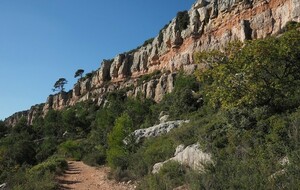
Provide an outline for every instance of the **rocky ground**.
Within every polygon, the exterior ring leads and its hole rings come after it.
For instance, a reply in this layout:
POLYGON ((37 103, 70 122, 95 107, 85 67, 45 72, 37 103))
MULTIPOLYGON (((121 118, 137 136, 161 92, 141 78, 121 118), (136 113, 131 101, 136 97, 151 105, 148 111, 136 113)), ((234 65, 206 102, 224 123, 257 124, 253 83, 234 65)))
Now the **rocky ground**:
POLYGON ((65 171, 64 175, 58 177, 58 181, 60 185, 60 189, 65 190, 73 189, 76 190, 132 190, 136 188, 133 184, 119 183, 113 180, 109 180, 108 177, 109 172, 109 168, 102 166, 97 168, 89 166, 79 161, 69 161, 68 164, 69 168, 65 171))

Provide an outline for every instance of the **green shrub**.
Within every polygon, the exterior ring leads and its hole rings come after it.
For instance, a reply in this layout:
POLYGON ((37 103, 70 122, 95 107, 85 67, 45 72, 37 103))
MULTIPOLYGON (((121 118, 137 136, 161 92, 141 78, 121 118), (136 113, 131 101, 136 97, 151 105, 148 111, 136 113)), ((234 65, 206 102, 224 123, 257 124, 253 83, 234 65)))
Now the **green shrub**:
POLYGON ((131 119, 133 123, 133 130, 138 129, 142 126, 140 125, 143 124, 145 125, 143 126, 155 123, 152 121, 153 113, 151 109, 151 106, 154 105, 154 101, 149 99, 145 99, 137 97, 138 98, 132 99, 134 98, 127 98, 127 99, 124 104, 125 105, 125 109, 123 113, 126 113, 131 119))
POLYGON ((82 144, 82 145, 85 149, 84 154, 82 160, 84 163, 89 165, 92 166, 104 165, 106 162, 106 151, 104 147, 100 145, 93 146, 91 149, 87 144, 82 144))
POLYGON ((17 189, 40 190, 54 190, 58 188, 58 185, 55 180, 55 176, 62 173, 66 168, 67 170, 67 163, 64 159, 57 157, 52 157, 41 163, 31 168, 30 169, 24 166, 20 168, 15 172, 10 175, 7 182, 10 189, 14 189, 19 190, 17 189))
POLYGON ((158 189, 165 190, 170 190, 183 185, 185 182, 186 168, 178 163, 174 161, 170 161, 165 164, 164 165, 161 169, 158 174, 151 175, 146 178, 140 185, 139 189, 145 189, 154 190, 158 189))
POLYGON ((176 76, 175 81, 174 88, 173 92, 170 93, 165 95, 160 103, 153 108, 159 112, 161 111, 165 111, 169 113, 170 117, 170 119, 179 119, 189 115, 191 112, 195 111, 202 106, 202 102, 200 101, 200 97, 197 96, 195 92, 199 91, 199 84, 194 76, 190 76, 186 75, 181 72, 176 76))
MULTIPOLYGON (((14 131, 9 135, 1 140, 0 143, 1 150, 0 154, 4 157, 0 158, 0 162, 1 161, 5 163, 9 166, 15 165, 30 164, 34 164, 36 163, 35 156, 36 152, 35 149, 35 145, 33 141, 33 135, 29 133, 26 130, 28 129, 22 129, 19 131, 14 131)), ((17 130, 19 129, 14 129, 17 130)))
POLYGON ((282 28, 281 32, 285 32, 296 29, 300 27, 300 23, 294 21, 291 21, 287 22, 287 24, 282 28))
POLYGON ((62 116, 62 112, 54 110, 49 110, 49 111, 46 115, 44 119, 43 131, 43 135, 52 138, 61 138, 63 134, 66 130, 63 126, 62 116))
POLYGON ((82 157, 82 155, 83 151, 80 142, 81 144, 81 142, 77 140, 77 141, 72 140, 68 140, 59 145, 58 152, 63 155, 67 158, 71 158, 76 160, 80 160, 82 157))
POLYGON ((132 131, 132 128, 133 124, 131 118, 127 115, 129 114, 124 114, 118 118, 115 123, 115 125, 112 131, 108 136, 108 145, 109 147, 107 151, 107 160, 109 165, 114 169, 118 167, 125 169, 127 166, 128 160, 127 162, 128 157, 128 153, 129 153, 123 141, 132 131))
POLYGON ((176 20, 175 31, 180 31, 180 32, 186 29, 187 29, 188 26, 190 21, 189 20, 189 16, 188 11, 181 11, 177 13, 176 20))
MULTIPOLYGON (((204 88, 203 93, 208 99, 212 106, 225 108, 236 107, 257 107, 268 106, 277 112, 281 112, 298 107, 300 100, 299 92, 300 82, 300 74, 299 76, 300 63, 299 59, 300 53, 300 33, 296 30, 291 30, 278 37, 272 37, 265 39, 261 39, 250 41, 243 46, 239 43, 231 44, 226 48, 224 53, 218 53, 223 55, 220 60, 216 55, 210 68, 198 74, 198 76, 204 88)), ((216 54, 213 52, 208 52, 208 59, 216 54)), ((199 60, 199 56, 195 56, 199 63, 203 63, 202 59, 199 60)))
POLYGON ((2 120, 0 120, 0 138, 4 137, 7 132, 8 132, 8 128, 2 120))
POLYGON ((102 165, 106 163, 106 155, 104 153, 98 152, 91 152, 93 153, 89 153, 83 156, 82 161, 86 164, 90 165, 91 166, 97 166, 102 165))
POLYGON ((164 161, 168 159, 173 156, 176 146, 171 139, 166 137, 167 136, 162 136, 154 139, 150 139, 145 141, 137 151, 136 153, 130 155, 129 164, 128 168, 132 171, 133 174, 135 174, 135 178, 139 178, 151 172, 154 164, 160 162, 164 161))
POLYGON ((14 190, 25 190, 23 189, 30 190, 54 190, 58 189, 58 185, 55 181, 55 175, 52 173, 48 171, 41 175, 33 174, 29 174, 25 172, 19 172, 14 176, 13 177, 9 183, 9 187, 14 190))
POLYGON ((45 161, 41 163, 36 165, 29 170, 29 173, 32 174, 43 175, 47 172, 56 173, 54 174, 59 174, 66 169, 67 169, 68 165, 66 160, 62 158, 54 156, 52 157, 51 157, 45 161))
POLYGON ((137 84, 138 86, 142 85, 144 81, 147 82, 154 78, 159 78, 162 74, 160 70, 156 70, 151 73, 143 75, 137 80, 137 84))
POLYGON ((49 157, 53 155, 57 149, 58 143, 56 138, 47 138, 37 147, 36 160, 37 158, 38 162, 41 162, 45 160, 49 157))
POLYGON ((134 179, 131 172, 129 170, 125 170, 119 167, 117 167, 117 168, 111 171, 108 176, 109 179, 113 179, 119 182, 123 182, 128 181, 134 179))
POLYGON ((152 43, 154 39, 155 38, 151 38, 147 40, 143 43, 142 47, 143 46, 147 46, 147 45, 152 43))

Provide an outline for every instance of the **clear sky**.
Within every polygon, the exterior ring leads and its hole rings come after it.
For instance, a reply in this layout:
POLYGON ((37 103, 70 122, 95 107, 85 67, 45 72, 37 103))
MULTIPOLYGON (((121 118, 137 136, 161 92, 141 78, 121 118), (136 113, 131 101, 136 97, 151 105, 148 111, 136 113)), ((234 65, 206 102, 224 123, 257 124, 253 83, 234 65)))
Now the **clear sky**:
POLYGON ((16 112, 28 109, 33 105, 45 102, 56 80, 62 77, 66 78, 69 82, 65 89, 70 90, 75 82, 73 77, 76 70, 80 68, 84 69, 86 73, 99 68, 101 60, 112 58, 119 53, 135 48, 146 40, 157 35, 160 29, 174 17, 178 11, 190 9, 195 0, 81 0, 0 0, 0 115, 0 121, 16 112))

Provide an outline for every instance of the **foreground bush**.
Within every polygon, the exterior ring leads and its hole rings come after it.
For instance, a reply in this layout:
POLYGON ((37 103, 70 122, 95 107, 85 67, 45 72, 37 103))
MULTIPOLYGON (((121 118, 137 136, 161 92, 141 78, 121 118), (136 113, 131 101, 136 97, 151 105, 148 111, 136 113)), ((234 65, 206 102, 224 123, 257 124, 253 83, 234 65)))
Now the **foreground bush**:
POLYGON ((60 154, 64 155, 64 157, 73 159, 78 160, 80 160, 82 157, 82 152, 83 152, 82 148, 80 144, 80 141, 68 140, 63 143, 59 145, 59 150, 58 150, 60 154))
POLYGON ((46 173, 47 172, 58 174, 61 174, 68 166, 67 161, 63 158, 54 156, 52 157, 51 157, 45 161, 33 167, 29 170, 29 173, 34 174, 42 175, 46 173))
POLYGON ((180 186, 184 184, 185 180, 185 176, 187 171, 185 167, 176 162, 172 161, 171 161, 167 163, 161 168, 161 169, 158 174, 150 175, 141 183, 139 189, 143 189, 156 190, 158 189, 163 190, 167 190, 175 188, 180 186))
POLYGON ((58 189, 58 184, 56 183, 55 176, 62 173, 66 168, 67 170, 67 163, 64 159, 57 157, 51 157, 45 161, 29 169, 28 167, 23 167, 19 169, 8 178, 8 185, 10 189, 23 190, 23 189, 30 190, 51 190, 58 189))

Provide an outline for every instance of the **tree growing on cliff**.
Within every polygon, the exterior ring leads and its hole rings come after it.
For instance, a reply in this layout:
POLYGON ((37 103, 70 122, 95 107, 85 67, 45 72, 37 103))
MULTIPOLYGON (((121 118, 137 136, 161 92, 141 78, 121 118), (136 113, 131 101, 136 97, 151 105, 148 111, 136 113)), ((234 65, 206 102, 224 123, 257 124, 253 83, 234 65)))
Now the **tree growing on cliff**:
POLYGON ((68 83, 68 81, 64 78, 60 78, 55 82, 54 87, 54 89, 52 89, 54 93, 56 91, 63 92, 64 90, 64 85, 68 83))
POLYGON ((188 26, 190 21, 188 20, 190 20, 189 16, 188 11, 181 11, 177 13, 176 20, 175 31, 180 31, 180 32, 186 29, 187 29, 188 26))
POLYGON ((84 72, 84 70, 82 69, 78 69, 75 73, 74 78, 76 78, 80 76, 80 80, 81 79, 84 72))

